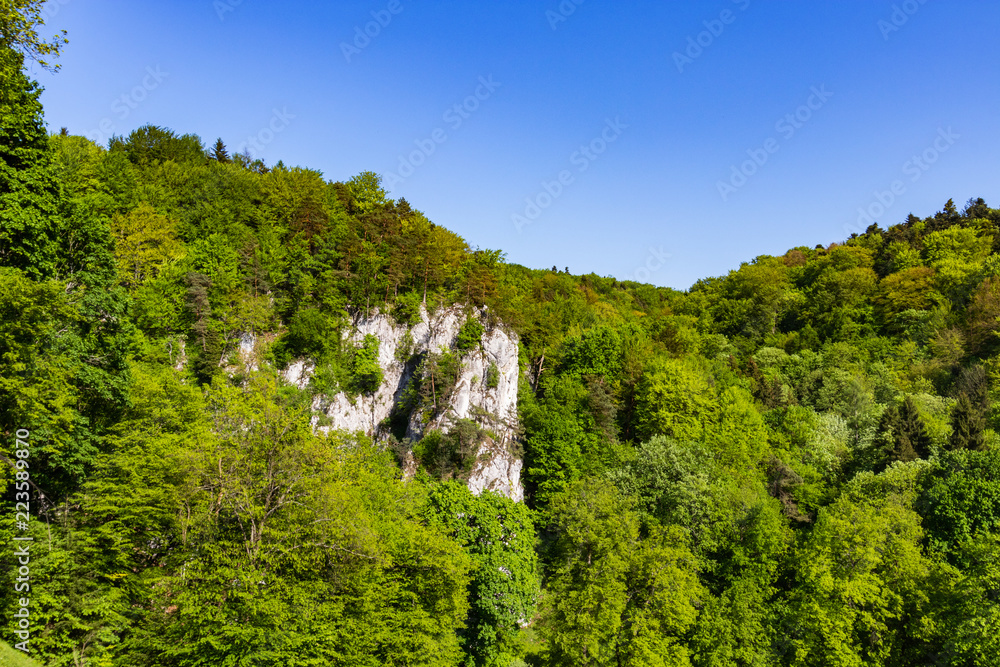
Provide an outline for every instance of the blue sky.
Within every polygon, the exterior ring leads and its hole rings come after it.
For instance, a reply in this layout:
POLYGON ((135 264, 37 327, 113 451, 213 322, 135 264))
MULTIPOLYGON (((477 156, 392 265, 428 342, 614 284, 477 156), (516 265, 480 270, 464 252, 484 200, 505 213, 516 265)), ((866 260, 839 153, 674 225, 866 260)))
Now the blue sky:
POLYGON ((109 132, 125 134, 147 122, 198 135, 209 145, 220 136, 231 150, 244 144, 263 160, 319 169, 330 180, 345 180, 364 169, 383 173, 392 192, 478 247, 503 249, 509 261, 537 268, 556 267, 685 289, 699 278, 723 274, 758 255, 840 241, 872 217, 884 226, 938 211, 950 196, 960 207, 973 195, 1000 207, 1000 5, 993 1, 896 0, 783 2, 756 0, 613 3, 607 0, 472 2, 417 0, 266 2, 262 0, 49 0, 49 26, 70 32, 60 74, 39 72, 48 125, 105 142, 109 132))

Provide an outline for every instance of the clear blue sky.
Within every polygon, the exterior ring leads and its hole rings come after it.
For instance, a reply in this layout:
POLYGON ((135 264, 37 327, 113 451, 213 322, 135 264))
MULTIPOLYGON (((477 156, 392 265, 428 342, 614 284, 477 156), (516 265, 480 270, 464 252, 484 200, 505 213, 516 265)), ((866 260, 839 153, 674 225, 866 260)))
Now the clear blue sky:
POLYGON ((951 196, 960 207, 973 195, 1000 207, 1000 6, 993 0, 950 2, 944 0, 616 2, 594 0, 475 2, 408 0, 313 2, 246 0, 55 0, 49 3, 50 26, 70 31, 60 74, 39 73, 49 127, 99 137, 102 127, 124 135, 147 122, 201 136, 207 145, 220 136, 232 150, 256 136, 258 157, 321 170, 328 179, 343 181, 362 170, 401 175, 390 190, 478 247, 503 249, 512 263, 628 278, 684 289, 700 278, 723 274, 758 255, 843 240, 859 222, 859 208, 872 212, 884 228, 909 214, 931 215, 951 196))

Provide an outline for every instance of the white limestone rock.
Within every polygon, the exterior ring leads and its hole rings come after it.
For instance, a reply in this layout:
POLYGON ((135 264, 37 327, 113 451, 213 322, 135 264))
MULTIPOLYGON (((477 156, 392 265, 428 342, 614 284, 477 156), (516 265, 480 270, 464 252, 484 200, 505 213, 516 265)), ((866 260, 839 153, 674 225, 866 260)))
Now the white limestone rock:
MULTIPOLYGON (((522 461, 512 454, 517 431, 518 343, 516 336, 500 327, 495 327, 484 332, 480 348, 465 355, 460 376, 447 408, 430 424, 422 424, 420 414, 410 414, 406 436, 415 442, 429 428, 447 431, 455 419, 472 419, 496 435, 482 445, 468 483, 471 490, 477 495, 488 488, 518 501, 524 500, 520 477, 522 461), (488 370, 494 363, 499 371, 496 388, 489 388, 486 381, 488 370)), ((373 395, 360 395, 352 399, 342 392, 332 396, 317 396, 312 406, 314 411, 325 415, 327 425, 321 425, 318 416, 312 420, 317 430, 361 431, 376 439, 387 436, 385 424, 411 378, 413 369, 397 359, 397 352, 409 331, 412 342, 412 354, 435 352, 452 347, 466 318, 464 308, 455 307, 439 311, 431 316, 421 307, 420 322, 410 328, 397 324, 390 316, 378 313, 356 321, 349 338, 357 346, 368 334, 379 339, 379 363, 383 373, 383 382, 373 395)), ((284 371, 285 380, 297 386, 305 388, 313 370, 312 365, 297 360, 284 371)), ((241 341, 241 349, 254 349, 254 343, 241 341)))

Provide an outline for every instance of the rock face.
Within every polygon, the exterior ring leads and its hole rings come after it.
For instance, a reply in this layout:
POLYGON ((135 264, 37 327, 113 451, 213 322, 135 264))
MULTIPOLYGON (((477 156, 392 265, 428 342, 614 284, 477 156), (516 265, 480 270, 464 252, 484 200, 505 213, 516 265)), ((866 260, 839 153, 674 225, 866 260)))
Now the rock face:
MULTIPOLYGON (((496 327, 484 331, 479 347, 463 356, 459 378, 446 405, 440 406, 427 424, 425 411, 415 410, 407 418, 406 436, 414 443, 428 430, 447 431, 457 419, 471 419, 496 436, 485 438, 467 484, 476 495, 488 489, 519 501, 524 500, 520 478, 522 462, 515 454, 517 424, 518 342, 515 335, 496 327), (493 383, 487 381, 491 366, 495 367, 493 383)), ((410 328, 396 324, 391 317, 379 313, 357 321, 349 338, 359 345, 368 334, 379 339, 379 364, 383 373, 383 381, 375 394, 355 396, 353 400, 342 392, 332 396, 317 396, 313 405, 316 430, 361 431, 377 439, 389 437, 388 422, 416 371, 415 356, 453 349, 460 329, 466 318, 464 308, 449 308, 430 315, 421 308, 421 321, 410 328), (328 419, 320 420, 317 414, 323 414, 328 419)), ((308 383, 312 368, 308 363, 299 361, 290 365, 284 373, 288 381, 302 387, 308 383)), ((483 313, 477 313, 478 319, 483 320, 483 313)))

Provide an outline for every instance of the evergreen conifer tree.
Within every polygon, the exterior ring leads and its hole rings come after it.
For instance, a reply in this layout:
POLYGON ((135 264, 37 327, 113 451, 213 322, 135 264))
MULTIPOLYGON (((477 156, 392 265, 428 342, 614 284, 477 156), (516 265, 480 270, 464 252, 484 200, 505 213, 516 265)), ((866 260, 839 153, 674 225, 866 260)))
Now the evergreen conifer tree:
POLYGON ((907 396, 902 406, 889 408, 883 417, 881 429, 887 433, 888 457, 890 462, 897 461, 907 462, 920 458, 927 458, 930 453, 930 439, 923 421, 920 417, 912 397, 907 396))
POLYGON ((218 138, 212 150, 211 157, 219 163, 227 163, 232 162, 224 143, 221 138, 218 138))
POLYGON ((958 401, 952 413, 952 434, 949 441, 949 448, 981 450, 985 449, 985 441, 986 415, 989 408, 989 402, 986 375, 981 366, 975 365, 963 370, 956 384, 958 395, 958 401))

